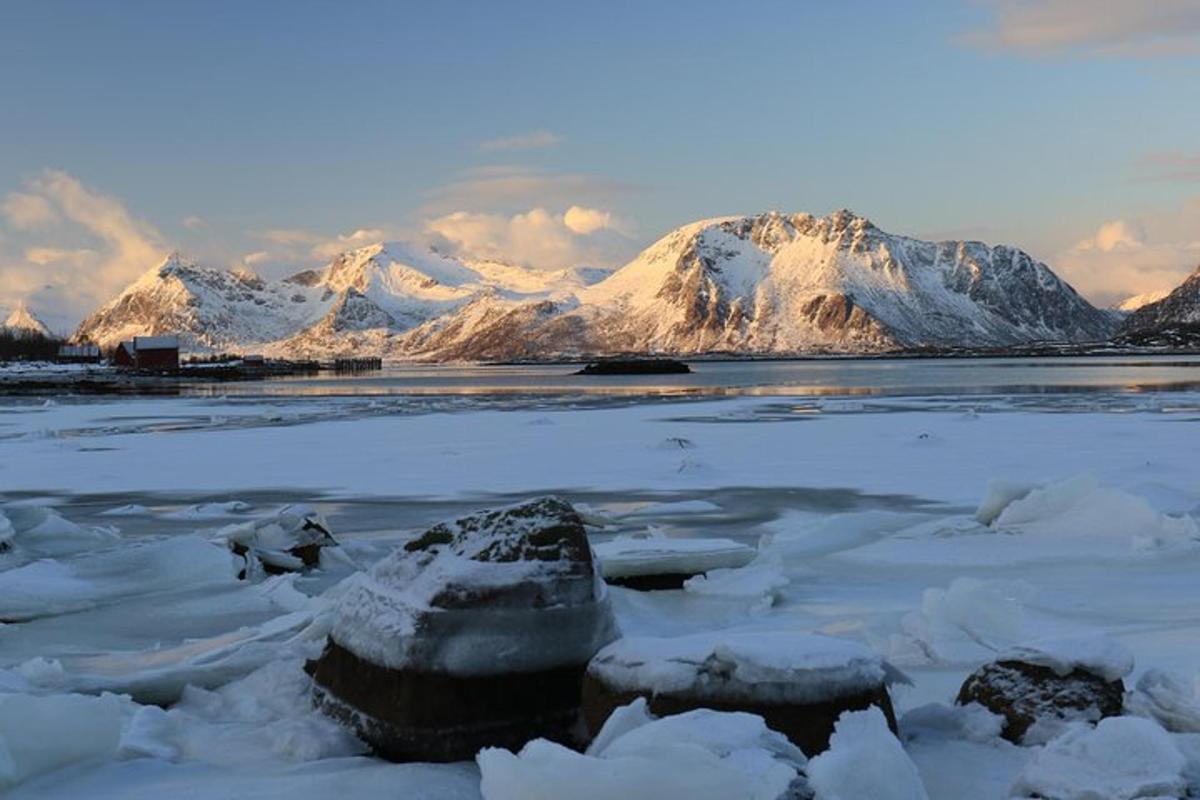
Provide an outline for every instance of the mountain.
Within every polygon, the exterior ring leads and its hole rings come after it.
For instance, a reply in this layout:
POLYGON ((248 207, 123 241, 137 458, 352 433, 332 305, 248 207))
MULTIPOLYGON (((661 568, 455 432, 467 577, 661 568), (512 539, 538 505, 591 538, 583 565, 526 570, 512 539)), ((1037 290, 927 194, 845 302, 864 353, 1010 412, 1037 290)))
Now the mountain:
POLYGON ((25 303, 21 302, 0 327, 18 335, 52 337, 50 330, 41 320, 28 309, 25 303))
POLYGON ((1172 290, 1160 290, 1143 293, 1131 296, 1112 307, 1114 310, 1127 313, 1131 313, 1160 300, 1166 297, 1172 290))
POLYGON ((1183 283, 1160 300, 1148 304, 1131 313, 1123 322, 1118 332, 1119 340, 1148 344, 1160 342, 1166 344, 1174 343, 1181 337, 1192 339, 1200 339, 1200 266, 1183 283))
POLYGON ((1047 267, 1019 250, 973 242, 928 242, 884 232, 863 218, 842 210, 826 217, 774 213, 700 221, 672 231, 613 274, 594 270, 538 271, 492 261, 471 261, 397 243, 378 244, 344 253, 326 267, 274 283, 186 264, 176 257, 149 272, 83 323, 78 333, 107 344, 137 333, 181 332, 192 346, 210 349, 260 349, 275 355, 310 356, 356 353, 425 360, 479 360, 553 357, 626 352, 784 354, 815 352, 876 352, 915 347, 1008 345, 1038 341, 1082 341, 1108 338, 1113 316, 1090 305, 1047 267))

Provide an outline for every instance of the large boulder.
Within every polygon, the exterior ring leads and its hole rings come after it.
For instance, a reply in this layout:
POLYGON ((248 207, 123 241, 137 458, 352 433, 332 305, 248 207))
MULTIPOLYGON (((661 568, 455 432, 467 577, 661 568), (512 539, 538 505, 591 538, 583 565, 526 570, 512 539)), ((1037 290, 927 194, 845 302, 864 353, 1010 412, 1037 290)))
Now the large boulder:
POLYGON ((454 761, 472 758, 482 747, 518 748, 536 737, 573 744, 578 738, 582 675, 591 656, 617 636, 615 621, 580 518, 569 504, 552 497, 480 513, 433 527, 365 572, 348 579, 337 603, 332 630, 322 656, 306 665, 314 680, 316 703, 327 713, 351 726, 381 756, 398 761, 454 761))
POLYGON ((992 662, 985 664, 968 677, 961 687, 957 699, 958 704, 978 703, 1006 719, 1001 735, 1015 743, 1021 744, 1035 724, 1046 728, 1039 740, 1052 736, 1063 724, 1074 721, 1094 722, 1122 713, 1125 689, 1122 678, 1133 670, 1133 657, 1124 647, 1102 636, 1041 641, 1008 649, 992 662))
POLYGON ((702 708, 753 713, 763 717, 770 728, 783 734, 810 757, 826 749, 837 719, 844 712, 879 706, 893 732, 897 726, 886 683, 897 673, 866 646, 833 637, 788 631, 729 632, 717 631, 672 638, 630 637, 620 639, 599 652, 588 667, 583 690, 583 711, 589 731, 595 735, 614 710, 642 696, 653 714, 664 716, 702 708))

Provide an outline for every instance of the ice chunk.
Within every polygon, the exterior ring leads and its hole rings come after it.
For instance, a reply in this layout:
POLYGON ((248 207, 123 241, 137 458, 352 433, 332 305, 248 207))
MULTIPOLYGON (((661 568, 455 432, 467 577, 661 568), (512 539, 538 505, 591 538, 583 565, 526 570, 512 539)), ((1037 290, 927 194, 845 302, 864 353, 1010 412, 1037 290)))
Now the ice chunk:
POLYGON ((1156 669, 1146 671, 1138 680, 1135 691, 1128 696, 1126 703, 1127 712, 1149 717, 1157 721, 1168 730, 1177 733, 1200 733, 1200 701, 1197 697, 1194 683, 1183 676, 1156 669))
POLYGON ((852 641, 821 635, 784 630, 757 631, 714 631, 669 638, 638 636, 622 638, 601 650, 590 663, 588 672, 602 679, 609 687, 632 691, 648 689, 657 694, 686 692, 700 697, 741 698, 758 702, 810 703, 879 688, 888 676, 881 658, 868 648, 852 641))
POLYGON ((888 649, 889 657, 901 665, 940 664, 971 664, 992 656, 996 649, 1020 640, 1024 626, 1024 605, 1034 594, 1033 587, 1022 581, 984 580, 973 578, 956 578, 946 589, 930 588, 924 591, 920 610, 906 615, 900 622, 903 633, 891 636, 888 649))
POLYGON ((1025 497, 1036 487, 1032 484, 1014 483, 1003 480, 995 479, 988 482, 984 497, 975 514, 975 519, 982 524, 989 525, 1013 502, 1025 497))
POLYGON ((998 743, 1005 721, 1003 717, 974 702, 963 706, 949 706, 938 703, 932 703, 911 710, 900 719, 900 727, 906 739, 926 736, 933 734, 945 739, 954 739, 979 743, 998 743))
POLYGON ((8 550, 19 556, 34 557, 58 557, 86 551, 109 545, 119 540, 119 534, 113 529, 97 527, 84 527, 68 520, 52 508, 39 506, 9 505, 0 510, 0 554, 8 550))
POLYGON ((175 589, 183 585, 227 584, 235 581, 233 557, 228 551, 193 536, 180 536, 166 539, 140 541, 64 560, 42 560, 0 573, 0 621, 19 621, 83 610, 111 603, 126 597, 175 589))
POLYGON ((1050 798, 1061 800, 1131 800, 1135 798, 1181 797, 1187 789, 1183 775, 1186 761, 1168 733, 1152 721, 1136 717, 1111 717, 1101 720, 1094 729, 1081 723, 1072 727, 1037 753, 1017 778, 1012 791, 1013 796, 1050 798))
POLYGON ((1148 550, 1196 540, 1200 535, 1200 524, 1188 516, 1175 517, 1157 513, 1145 499, 1119 489, 1103 487, 1091 476, 1084 475, 1032 490, 1025 496, 1010 503, 996 516, 992 526, 997 529, 1006 529, 1025 534, 1128 542, 1135 549, 1148 550))
POLYGON ((120 739, 122 723, 121 701, 114 695, 95 697, 72 695, 35 696, 19 694, 0 694, 0 789, 11 787, 36 775, 80 761, 110 758, 116 754, 120 739))
POLYGON ((248 522, 229 525, 218 531, 215 538, 230 548, 236 554, 258 559, 268 573, 276 574, 318 566, 322 548, 337 544, 324 517, 311 506, 298 504, 285 506, 270 516, 248 522))
POLYGON ((582 754, 541 739, 528 743, 518 755, 499 749, 485 749, 476 757, 481 771, 481 788, 484 800, 659 800, 681 796, 694 800, 775 800, 782 797, 797 783, 805 761, 804 755, 781 735, 767 728, 761 717, 749 714, 699 710, 655 720, 641 708, 617 711, 614 726, 602 732, 602 744, 582 754))
POLYGON ((997 656, 996 661, 1017 661, 1049 668, 1062 678, 1076 669, 1080 669, 1098 676, 1109 682, 1118 680, 1132 672, 1134 665, 1134 656, 1127 648, 1109 637, 1101 635, 1084 635, 1041 639, 1008 648, 997 656))
POLYGON ((126 504, 105 510, 99 513, 100 516, 145 516, 151 512, 145 506, 138 504, 126 504))
POLYGON ((812 759, 807 766, 808 781, 816 800, 927 800, 928 795, 915 766, 889 728, 882 712, 878 708, 872 707, 862 711, 844 712, 839 719, 828 750, 812 759))
POLYGON ((789 580, 783 571, 782 560, 777 557, 761 560, 743 567, 711 570, 705 574, 692 577, 684 583, 684 590, 692 594, 747 599, 753 601, 755 610, 764 611, 775 603, 782 589, 788 585, 789 580))
POLYGON ((669 574, 694 575, 718 569, 744 567, 756 557, 756 549, 752 546, 721 538, 701 539, 656 537, 648 538, 619 537, 593 546, 605 579, 616 579, 640 576, 669 574))
POLYGON ((242 501, 232 501, 204 503, 194 505, 181 509, 163 514, 163 518, 176 520, 191 521, 218 519, 238 515, 248 511, 252 508, 250 504, 242 501))

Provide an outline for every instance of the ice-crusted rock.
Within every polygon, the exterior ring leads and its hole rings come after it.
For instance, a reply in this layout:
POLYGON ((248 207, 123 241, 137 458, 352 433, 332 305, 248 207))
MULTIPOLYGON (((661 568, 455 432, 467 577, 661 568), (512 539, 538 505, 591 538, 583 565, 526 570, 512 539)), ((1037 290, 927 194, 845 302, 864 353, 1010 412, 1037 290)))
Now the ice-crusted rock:
POLYGON ((336 607, 332 631, 324 653, 307 667, 314 679, 317 703, 328 713, 352 726, 380 755, 395 760, 450 761, 470 758, 483 746, 515 748, 536 737, 570 742, 579 717, 580 689, 585 666, 594 653, 618 635, 605 589, 593 558, 582 521, 567 502, 551 497, 484 512, 435 526, 365 572, 347 579, 336 607))
POLYGON ((654 714, 667 715, 699 708, 749 712, 762 716, 771 728, 781 732, 810 756, 825 749, 841 712, 877 705, 894 729, 895 719, 886 685, 896 673, 872 650, 853 642, 826 636, 785 631, 716 631, 671 638, 637 636, 620 639, 599 652, 589 665, 584 683, 584 714, 589 730, 596 732, 616 708, 644 696, 654 714))
POLYGON ((769 729, 761 718, 750 714, 723 712, 702 709, 659 719, 648 713, 644 699, 638 699, 629 705, 615 710, 585 755, 545 740, 530 741, 517 755, 501 749, 485 749, 476 757, 481 771, 481 791, 486 800, 655 800, 678 797, 693 800, 778 800, 800 796, 805 755, 783 736, 769 729))
POLYGON ((808 782, 815 800, 928 800, 928 796, 917 769, 889 727, 889 722, 878 708, 872 707, 864 710, 843 713, 837 721, 828 750, 812 759, 807 766, 808 782))
POLYGON ((663 536, 641 537, 623 536, 595 545, 594 549, 607 583, 640 590, 681 589, 687 580, 712 570, 742 567, 750 563, 757 555, 754 547, 723 538, 670 538, 663 536))
POLYGON ((1012 648, 1001 653, 996 660, 979 668, 963 683, 957 698, 959 705, 975 702, 1006 718, 1003 736, 1014 743, 1021 743, 1034 724, 1052 729, 1070 721, 1093 722, 1122 713, 1125 689, 1122 678, 1133 669, 1133 657, 1124 647, 1104 637, 1075 637, 1040 641, 1012 648))
POLYGON ((1076 725, 1038 751, 1017 778, 1012 790, 1013 797, 1053 800, 1134 800, 1138 798, 1177 798, 1185 796, 1187 788, 1183 773, 1187 762, 1168 734, 1154 722, 1137 717, 1114 717, 1100 721, 1095 727, 1076 725))
POLYGON ((267 517, 249 522, 226 526, 218 532, 217 538, 227 544, 234 554, 247 559, 247 569, 242 572, 243 577, 252 569, 251 559, 256 560, 267 574, 279 574, 298 571, 319 566, 321 549, 337 545, 323 516, 312 507, 304 505, 290 505, 267 517))

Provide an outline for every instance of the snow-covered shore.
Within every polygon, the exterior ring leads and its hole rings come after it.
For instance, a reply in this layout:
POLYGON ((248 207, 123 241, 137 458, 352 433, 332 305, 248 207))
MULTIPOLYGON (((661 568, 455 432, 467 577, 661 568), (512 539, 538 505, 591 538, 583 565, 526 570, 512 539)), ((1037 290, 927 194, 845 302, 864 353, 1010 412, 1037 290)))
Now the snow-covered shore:
MULTIPOLYGON (((101 522, 139 535, 119 537, 84 526, 77 554, 43 555, 14 546, 1 565, 0 618, 23 619, 0 626, 0 700, 8 716, 53 734, 82 719, 77 750, 41 763, 18 752, 8 797, 160 797, 188 790, 201 796, 316 797, 351 789, 360 797, 479 798, 480 778, 476 765, 394 765, 368 758, 352 736, 312 710, 301 662, 318 648, 329 625, 329 587, 379 558, 425 523, 413 509, 435 497, 465 507, 494 505, 495 498, 552 493, 588 502, 597 519, 613 521, 596 540, 653 526, 679 537, 713 529, 759 547, 759 561, 743 569, 771 569, 772 581, 743 581, 763 593, 610 590, 617 621, 626 635, 675 636, 711 629, 817 632, 864 644, 905 671, 914 685, 893 687, 902 744, 933 799, 1008 797, 1013 786, 1046 787, 1068 770, 1086 770, 1091 738, 1069 731, 1050 743, 1020 747, 998 738, 988 721, 951 706, 960 683, 977 666, 1029 641, 1104 633, 1135 655, 1129 689, 1150 675, 1134 707, 1153 717, 1187 721, 1200 671, 1200 549, 1196 516, 1200 511, 1200 395, 1180 393, 1096 394, 1070 396, 787 400, 754 398, 571 407, 568 401, 476 410, 457 405, 360 398, 299 398, 252 402, 204 398, 8 401, 0 406, 0 502, 56 504, 69 519, 84 495, 90 508, 122 508, 101 522), (274 511, 264 502, 232 503, 276 490, 332 506, 330 521, 347 556, 318 575, 241 583, 205 534, 221 524, 274 511), (338 528, 357 508, 385 504, 396 517, 359 537, 338 528), (738 487, 773 492, 773 513, 759 516, 726 499, 738 487), (184 496, 229 504, 202 507, 164 508, 164 498, 184 496), (814 499, 823 494, 851 499, 826 508, 814 499)), ((1197 734, 1172 730, 1165 739, 1186 758, 1186 775, 1200 775, 1197 734)), ((1107 726, 1095 745, 1121 752, 1122 726, 1107 726)), ((1174 765, 1159 749, 1154 764, 1174 765)))

